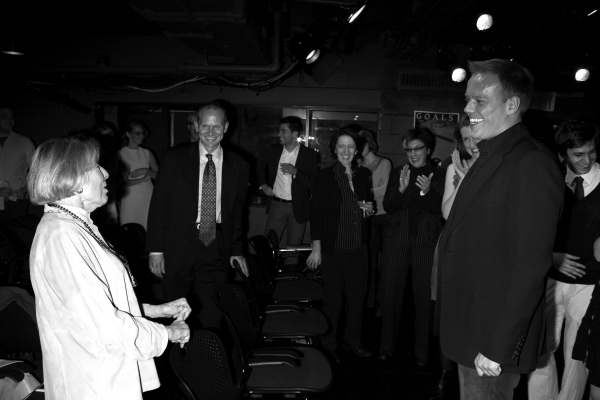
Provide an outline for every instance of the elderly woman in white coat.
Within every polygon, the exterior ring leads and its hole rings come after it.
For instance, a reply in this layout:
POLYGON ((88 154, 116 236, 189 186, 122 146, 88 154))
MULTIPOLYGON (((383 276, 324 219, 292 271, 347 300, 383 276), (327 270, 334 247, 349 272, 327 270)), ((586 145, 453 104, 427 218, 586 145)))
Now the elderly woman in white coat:
POLYGON ((186 300, 181 299, 158 306, 138 303, 133 288, 135 284, 125 259, 103 238, 90 218, 90 212, 107 202, 106 178, 109 174, 98 165, 99 147, 95 141, 76 137, 50 140, 41 145, 34 155, 28 179, 28 188, 32 202, 45 206, 45 213, 37 228, 30 255, 31 277, 36 299, 36 312, 43 354, 46 399, 54 400, 83 399, 142 399, 142 392, 154 389, 160 386, 153 358, 163 353, 169 341, 183 344, 189 340, 190 331, 185 321, 191 310, 186 300), (171 317, 176 319, 170 326, 158 324, 146 318, 171 317))

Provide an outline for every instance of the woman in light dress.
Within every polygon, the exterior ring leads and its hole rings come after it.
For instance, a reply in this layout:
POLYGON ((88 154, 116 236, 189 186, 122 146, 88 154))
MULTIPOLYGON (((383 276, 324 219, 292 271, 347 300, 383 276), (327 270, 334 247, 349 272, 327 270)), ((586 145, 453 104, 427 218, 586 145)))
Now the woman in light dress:
POLYGON ((123 194, 120 205, 119 221, 121 226, 128 223, 136 223, 141 225, 147 230, 147 220, 150 202, 153 190, 153 185, 151 179, 155 179, 158 171, 158 165, 154 156, 149 150, 140 146, 148 136, 148 132, 143 122, 139 120, 133 120, 128 124, 127 129, 123 137, 125 146, 118 151, 119 158, 125 168, 124 173, 124 179, 123 194))

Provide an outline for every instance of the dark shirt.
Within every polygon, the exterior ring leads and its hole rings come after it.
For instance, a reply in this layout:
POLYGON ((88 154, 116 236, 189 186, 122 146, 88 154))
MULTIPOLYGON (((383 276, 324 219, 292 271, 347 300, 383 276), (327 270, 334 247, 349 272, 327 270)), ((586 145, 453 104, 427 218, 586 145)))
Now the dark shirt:
POLYGON ((409 164, 410 176, 408 190, 410 190, 410 197, 408 209, 409 217, 409 236, 417 236, 423 211, 424 204, 422 196, 420 195, 421 189, 416 185, 417 177, 422 175, 429 176, 432 172, 431 164, 427 163, 422 167, 416 168, 409 164))
POLYGON ((336 180, 341 191, 343 200, 341 206, 340 213, 339 228, 337 234, 337 239, 335 245, 335 250, 354 250, 360 247, 362 242, 361 231, 361 225, 362 211, 358 205, 358 200, 356 195, 350 185, 346 172, 346 168, 340 163, 336 162, 333 167, 336 180))

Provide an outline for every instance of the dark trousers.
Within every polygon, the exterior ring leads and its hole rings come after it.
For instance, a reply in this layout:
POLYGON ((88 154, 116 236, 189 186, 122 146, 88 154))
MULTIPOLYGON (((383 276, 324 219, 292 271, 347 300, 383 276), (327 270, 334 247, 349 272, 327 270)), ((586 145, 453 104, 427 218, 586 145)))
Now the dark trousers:
POLYGON ((274 229, 277 233, 280 242, 285 228, 287 234, 286 244, 301 244, 304 237, 306 222, 302 223, 297 222, 294 216, 291 203, 282 203, 271 199, 271 203, 265 230, 265 236, 269 229, 274 229))
POLYGON ((400 326, 404 295, 409 267, 412 267, 412 282, 415 304, 415 335, 414 354, 420 360, 426 363, 428 356, 428 349, 431 326, 430 312, 431 306, 431 271, 434 251, 434 247, 419 246, 415 244, 409 245, 401 245, 394 243, 393 239, 384 241, 381 267, 380 308, 382 316, 382 329, 380 345, 380 354, 393 355, 395 348, 400 326))
MULTIPOLYGON (((301 244, 305 233, 306 223, 298 223, 293 215, 292 203, 282 203, 272 199, 265 229, 265 236, 270 229, 275 229, 280 243, 285 229, 287 236, 286 245, 297 244, 301 244)), ((294 264, 298 264, 298 256, 294 257, 287 257, 283 260, 285 265, 294 264)))
POLYGON ((382 247, 383 232, 390 219, 390 215, 386 214, 380 214, 370 218, 370 223, 369 254, 368 288, 367 301, 367 307, 374 307, 378 302, 378 297, 377 292, 379 284, 380 269, 379 266, 380 251, 382 247))
POLYGON ((471 368, 458 364, 460 395, 461 400, 512 400, 514 395, 514 390, 518 384, 520 379, 520 374, 508 373, 501 373, 499 376, 495 377, 485 375, 480 377, 474 368, 471 368))
POLYGON ((186 297, 198 319, 202 328, 220 328, 222 315, 212 298, 214 290, 228 281, 228 270, 225 265, 229 260, 223 260, 219 249, 221 242, 221 232, 217 231, 216 240, 206 247, 198 238, 198 231, 195 229, 195 234, 186 245, 183 256, 175 271, 170 271, 170 265, 164 265, 167 273, 163 279, 163 290, 166 302, 182 297, 186 297))
POLYGON ((324 285, 322 310, 329 319, 331 330, 322 340, 323 347, 331 352, 335 351, 337 344, 337 331, 342 308, 343 298, 346 294, 346 324, 343 335, 344 341, 353 347, 361 346, 362 319, 367 279, 367 264, 368 260, 367 247, 363 244, 360 248, 353 250, 337 250, 330 254, 322 253, 321 271, 324 285))

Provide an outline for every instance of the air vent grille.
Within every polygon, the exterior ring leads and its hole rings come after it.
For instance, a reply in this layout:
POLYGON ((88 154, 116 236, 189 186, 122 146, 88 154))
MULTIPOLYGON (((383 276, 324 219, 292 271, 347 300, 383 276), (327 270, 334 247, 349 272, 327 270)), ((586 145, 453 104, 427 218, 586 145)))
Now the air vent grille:
POLYGON ((457 85, 451 81, 447 76, 440 74, 414 73, 400 72, 398 75, 398 87, 427 87, 431 88, 450 87, 454 87, 457 85))

